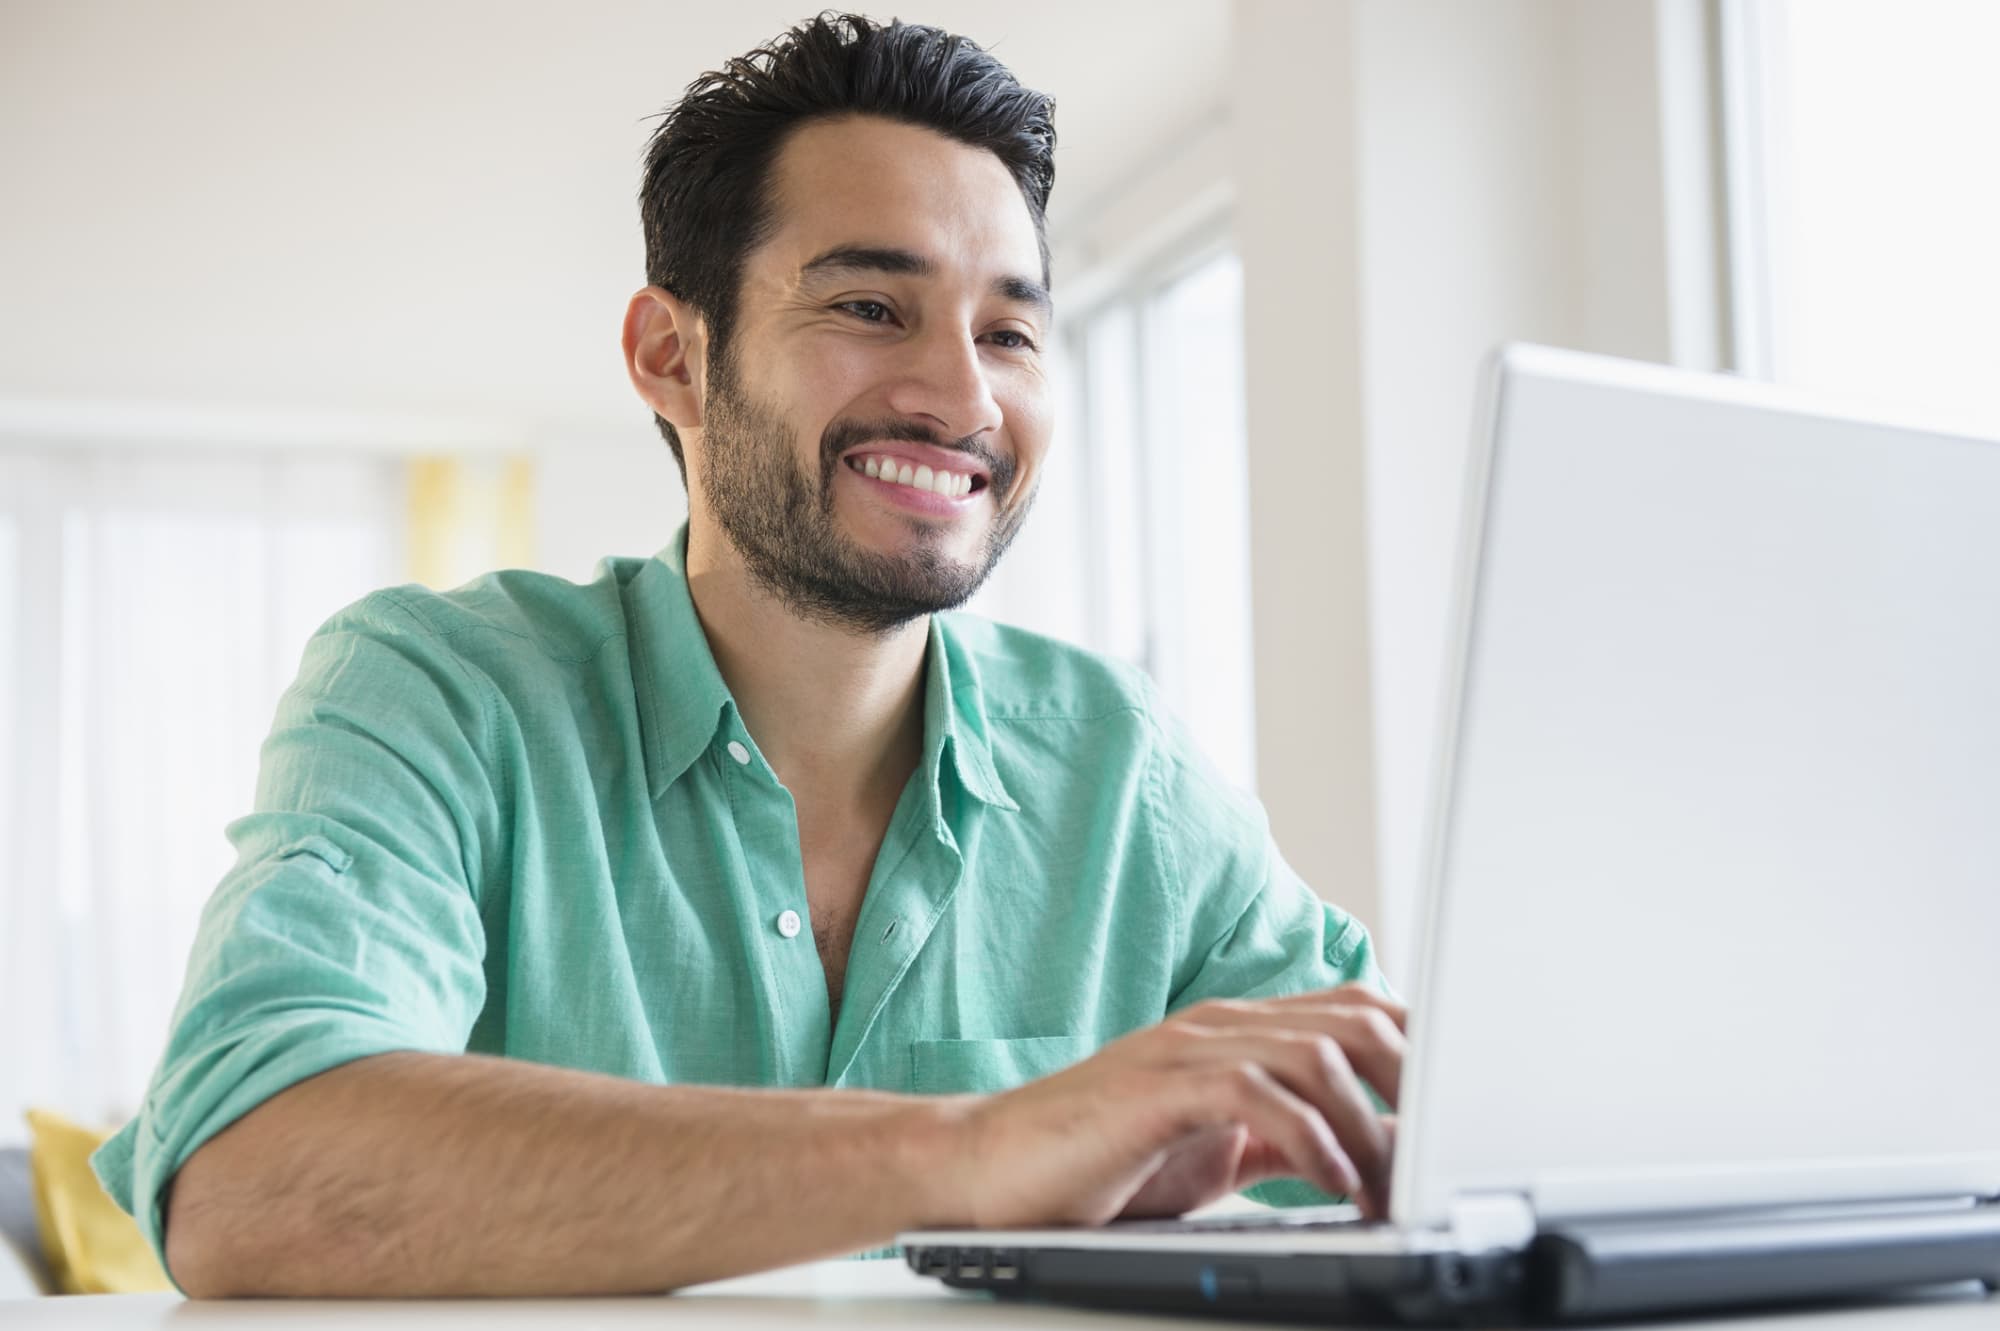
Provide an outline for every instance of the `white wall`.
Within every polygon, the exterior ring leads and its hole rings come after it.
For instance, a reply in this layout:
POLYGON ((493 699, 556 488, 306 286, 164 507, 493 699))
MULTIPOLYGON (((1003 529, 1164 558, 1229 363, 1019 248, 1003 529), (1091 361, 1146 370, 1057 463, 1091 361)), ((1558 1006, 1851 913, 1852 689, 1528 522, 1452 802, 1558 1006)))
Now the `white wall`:
POLYGON ((687 514, 686 494, 666 442, 655 433, 651 441, 628 446, 590 445, 538 449, 535 454, 539 568, 576 581, 588 581, 600 559, 613 555, 649 556, 661 550, 687 514))
MULTIPOLYGON (((644 281, 635 195, 653 117, 697 75, 811 14, 794 0, 586 0, 560 7, 534 0, 347 0, 335 5, 268 4, 263 0, 5 0, 0 22, 0 442, 101 439, 108 424, 124 446, 188 441, 187 428, 220 430, 230 447, 296 446, 375 451, 510 448, 535 454, 541 479, 544 563, 582 577, 598 555, 657 550, 685 510, 670 458, 624 376, 616 341, 626 297, 644 281)), ((919 17, 988 44, 1029 84, 1061 94, 1055 218, 1085 207, 1211 112, 1222 96, 1228 0, 1174 0, 1164 23, 1153 0, 1022 0, 1001 8, 971 0, 929 0, 919 17)))

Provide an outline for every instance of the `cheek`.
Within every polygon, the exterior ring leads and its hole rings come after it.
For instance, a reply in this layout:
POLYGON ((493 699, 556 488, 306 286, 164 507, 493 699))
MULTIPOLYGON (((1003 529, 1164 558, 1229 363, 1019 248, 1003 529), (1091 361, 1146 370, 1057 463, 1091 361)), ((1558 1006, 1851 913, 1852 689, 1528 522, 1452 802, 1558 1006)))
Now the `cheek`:
POLYGON ((995 391, 1013 446, 1018 467, 1022 473, 1038 472, 1050 446, 1052 427, 1052 403, 1044 385, 1037 382, 1004 394, 995 391))
POLYGON ((848 398, 837 382, 810 371, 804 374, 787 373, 780 392, 775 390, 769 402, 782 414, 786 434, 804 465, 817 466, 824 435, 833 422, 842 417, 848 398))
POLYGON ((864 396, 883 375, 880 357, 858 339, 829 338, 816 340, 802 349, 786 371, 802 404, 827 405, 829 416, 841 405, 864 396))

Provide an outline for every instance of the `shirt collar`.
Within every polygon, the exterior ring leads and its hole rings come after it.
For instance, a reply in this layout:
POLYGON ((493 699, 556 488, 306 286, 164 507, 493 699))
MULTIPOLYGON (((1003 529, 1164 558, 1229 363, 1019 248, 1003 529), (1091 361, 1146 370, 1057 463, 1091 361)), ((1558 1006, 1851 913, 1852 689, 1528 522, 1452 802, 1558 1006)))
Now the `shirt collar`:
MULTIPOLYGON (((686 574, 687 526, 683 525, 669 545, 643 567, 630 583, 628 616, 633 630, 631 646, 650 796, 657 801, 718 738, 720 731, 738 726, 735 703, 719 671, 693 605, 686 574)), ((929 778, 927 794, 934 815, 941 809, 940 779, 947 762, 965 792, 984 803, 1008 811, 1018 811, 995 769, 977 665, 943 616, 930 617, 925 696, 923 769, 929 778)))
POLYGON ((925 766, 936 778, 946 749, 961 785, 969 794, 987 804, 1008 811, 1019 811, 1019 805, 1010 797, 995 768, 991 752, 991 740, 976 660, 952 630, 946 616, 932 615, 930 625, 925 707, 925 766))
POLYGON ((657 801, 711 744, 735 704, 716 664, 692 602, 687 583, 685 559, 687 528, 684 523, 670 544, 640 570, 629 586, 628 620, 632 629, 631 649, 650 796, 657 801))

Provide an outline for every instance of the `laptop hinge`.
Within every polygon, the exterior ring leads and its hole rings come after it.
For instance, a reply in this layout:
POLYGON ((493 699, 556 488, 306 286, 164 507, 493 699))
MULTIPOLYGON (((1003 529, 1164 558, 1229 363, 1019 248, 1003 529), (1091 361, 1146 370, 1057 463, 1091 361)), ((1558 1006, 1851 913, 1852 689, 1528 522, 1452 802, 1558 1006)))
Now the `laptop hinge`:
POLYGON ((1450 1225, 1455 1245, 1460 1252, 1518 1251, 1526 1248, 1535 1236, 1537 1226, 1534 1210, 1525 1196, 1510 1193, 1460 1194, 1451 1201, 1449 1208, 1450 1225))

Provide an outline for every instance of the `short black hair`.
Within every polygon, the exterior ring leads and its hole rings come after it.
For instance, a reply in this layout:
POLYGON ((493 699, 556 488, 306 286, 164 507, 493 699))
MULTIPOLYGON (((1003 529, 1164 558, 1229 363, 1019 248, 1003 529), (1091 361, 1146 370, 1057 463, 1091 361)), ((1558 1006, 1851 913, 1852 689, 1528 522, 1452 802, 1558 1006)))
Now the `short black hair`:
MULTIPOLYGON (((688 303, 708 320, 715 355, 720 356, 731 327, 745 258, 770 233, 773 223, 771 168, 788 135, 808 123, 853 114, 874 115, 932 130, 995 154, 1011 172, 1030 210, 1048 285, 1045 211, 1054 176, 1054 99, 1021 85, 1004 65, 971 40, 928 26, 827 11, 695 80, 664 114, 648 145, 639 200, 645 241, 647 281, 688 303)), ((655 416, 686 481, 685 457, 675 427, 655 416)))

